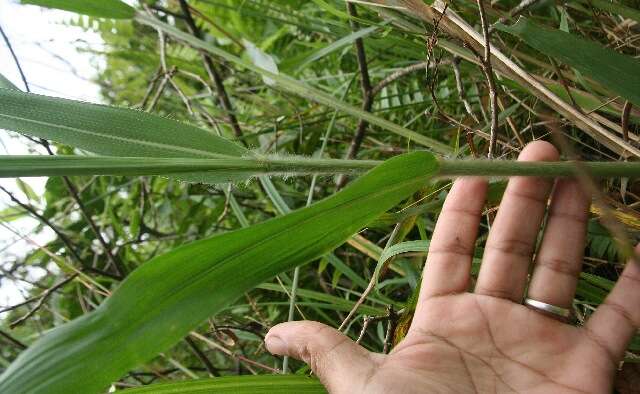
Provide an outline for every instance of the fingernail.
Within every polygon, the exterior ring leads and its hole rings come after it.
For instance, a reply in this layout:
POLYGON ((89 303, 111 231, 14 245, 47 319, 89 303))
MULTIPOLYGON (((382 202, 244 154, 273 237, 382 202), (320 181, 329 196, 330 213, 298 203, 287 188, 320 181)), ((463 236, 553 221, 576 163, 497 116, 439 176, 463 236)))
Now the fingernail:
POLYGON ((265 339, 265 343, 268 351, 273 354, 283 355, 286 354, 287 347, 285 342, 279 337, 274 335, 268 335, 265 339))

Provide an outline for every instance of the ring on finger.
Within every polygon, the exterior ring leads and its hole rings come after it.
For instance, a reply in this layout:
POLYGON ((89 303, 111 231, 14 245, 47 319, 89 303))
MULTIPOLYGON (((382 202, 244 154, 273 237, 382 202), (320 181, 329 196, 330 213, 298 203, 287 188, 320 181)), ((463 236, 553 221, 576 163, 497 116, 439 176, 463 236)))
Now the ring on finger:
POLYGON ((543 314, 562 322, 567 323, 573 323, 573 314, 571 309, 569 309, 546 303, 533 299, 526 297, 523 302, 523 305, 535 311, 543 314))

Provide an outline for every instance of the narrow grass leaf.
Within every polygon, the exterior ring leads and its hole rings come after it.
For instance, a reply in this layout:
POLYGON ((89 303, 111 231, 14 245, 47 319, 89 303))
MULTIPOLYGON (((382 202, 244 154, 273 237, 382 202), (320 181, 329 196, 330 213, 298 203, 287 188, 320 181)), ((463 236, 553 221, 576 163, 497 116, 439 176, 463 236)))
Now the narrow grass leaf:
POLYGON ((359 38, 363 38, 373 33, 380 28, 377 26, 371 26, 354 32, 335 41, 330 44, 325 46, 314 52, 302 61, 298 68, 298 72, 300 72, 310 65, 335 51, 339 50, 351 44, 359 38))
POLYGON ((337 247, 373 219, 422 187, 439 170, 439 162, 427 152, 415 152, 388 160, 354 182, 339 193, 308 207, 256 225, 185 245, 149 261, 133 272, 109 298, 93 311, 46 334, 18 357, 0 378, 0 392, 64 393, 77 392, 98 392, 127 372, 172 346, 203 321, 231 303, 245 292, 278 274, 321 256, 337 247))
POLYGON ((535 24, 524 18, 520 18, 513 26, 497 25, 498 29, 515 35, 537 50, 575 68, 585 75, 591 78, 617 94, 627 99, 636 105, 640 107, 640 61, 604 47, 597 43, 586 40, 575 35, 535 24))
POLYGON ((620 4, 614 2, 610 0, 578 0, 578 2, 588 7, 592 6, 605 11, 620 15, 621 16, 632 19, 639 23, 640 23, 640 12, 636 9, 620 4))

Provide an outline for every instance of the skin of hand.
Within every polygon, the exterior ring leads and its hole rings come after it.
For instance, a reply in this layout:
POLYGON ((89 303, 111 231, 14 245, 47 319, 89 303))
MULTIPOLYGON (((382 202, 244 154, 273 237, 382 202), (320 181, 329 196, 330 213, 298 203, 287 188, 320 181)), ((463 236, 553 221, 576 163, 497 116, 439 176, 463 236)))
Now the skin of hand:
MULTIPOLYGON (((487 190, 487 181, 475 178, 461 178, 455 182, 440 214, 431 242, 422 282, 420 297, 411 327, 406 338, 387 355, 369 352, 335 329, 316 322, 302 321, 279 324, 270 329, 265 341, 267 348, 273 354, 290 356, 308 363, 330 393, 611 393, 614 376, 628 343, 640 325, 640 263, 630 260, 612 291, 583 327, 563 323, 521 304, 528 285, 527 297, 565 308, 571 307, 582 263, 590 198, 583 193, 576 181, 515 177, 509 183, 487 240, 480 272, 474 291, 468 293, 472 259, 487 190), (536 242, 549 200, 551 195, 544 236, 533 260, 536 242), (531 261, 534 268, 528 282, 531 261)), ((519 160, 530 161, 558 160, 559 154, 551 144, 539 141, 529 144, 520 155, 519 160)))

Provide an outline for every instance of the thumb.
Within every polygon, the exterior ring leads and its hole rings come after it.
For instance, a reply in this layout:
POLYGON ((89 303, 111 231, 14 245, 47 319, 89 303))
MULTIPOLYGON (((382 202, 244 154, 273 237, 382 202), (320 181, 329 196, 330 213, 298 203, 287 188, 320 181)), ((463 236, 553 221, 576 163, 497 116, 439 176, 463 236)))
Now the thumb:
POLYGON ((298 321, 275 325, 268 333, 265 339, 266 348, 273 354, 289 356, 307 363, 325 386, 331 393, 348 392, 357 392, 357 388, 363 388, 383 356, 371 353, 354 342, 347 336, 332 328, 321 323, 309 321, 298 321))

